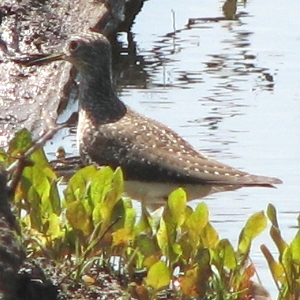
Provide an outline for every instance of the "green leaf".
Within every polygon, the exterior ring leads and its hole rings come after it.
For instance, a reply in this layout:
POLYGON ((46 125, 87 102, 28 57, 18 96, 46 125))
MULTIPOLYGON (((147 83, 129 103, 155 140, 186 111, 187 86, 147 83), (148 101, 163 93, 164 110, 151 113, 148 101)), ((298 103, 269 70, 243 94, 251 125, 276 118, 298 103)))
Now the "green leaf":
POLYGON ((4 149, 0 148, 0 161, 1 165, 6 165, 8 158, 8 156, 4 149))
POLYGON ((284 251, 288 246, 288 245, 283 239, 281 236, 281 232, 279 228, 272 226, 271 225, 270 231, 270 235, 272 238, 277 247, 280 254, 280 256, 282 256, 284 251))
POLYGON ((269 219, 274 227, 279 228, 278 221, 277 222, 277 217, 276 208, 271 204, 269 204, 267 208, 267 215, 269 219))
POLYGON ((185 219, 186 213, 186 200, 187 202, 186 196, 186 192, 181 188, 174 190, 169 196, 168 199, 168 205, 172 218, 173 222, 179 226, 181 226, 185 219))
POLYGON ((261 250, 264 255, 266 259, 273 278, 276 284, 276 282, 279 282, 284 283, 285 281, 285 274, 283 266, 278 262, 276 261, 275 260, 272 255, 268 248, 264 245, 261 245, 261 250))
POLYGON ((202 203, 198 204, 194 212, 193 212, 187 217, 185 221, 184 226, 187 230, 191 243, 192 244, 195 249, 199 243, 200 238, 200 234, 201 232, 208 222, 208 218, 209 214, 207 206, 203 201, 202 203))
POLYGON ((60 222, 61 224, 60 218, 54 213, 53 213, 49 216, 48 220, 49 224, 47 232, 47 234, 50 238, 52 240, 56 239, 62 236, 63 234, 62 230, 61 229, 60 222))
POLYGON ((123 203, 119 201, 122 192, 122 188, 118 188, 114 182, 115 179, 117 183, 123 182, 121 170, 117 169, 115 174, 110 167, 104 167, 97 171, 97 172, 93 178, 91 185, 90 194, 91 200, 94 204, 93 216, 93 220, 94 224, 98 224, 99 222, 103 222, 103 228, 106 228, 110 222, 113 222, 120 217, 121 217, 124 223, 125 209, 123 203))
POLYGON ((166 232, 169 246, 170 246, 174 243, 175 243, 177 235, 177 225, 172 217, 172 216, 168 207, 166 207, 163 213, 163 217, 161 218, 160 227, 158 231, 158 233, 161 229, 166 231, 164 232, 166 232), (164 223, 161 222, 163 221, 164 223))
POLYGON ((179 258, 180 257, 182 256, 183 252, 180 244, 178 243, 174 243, 172 246, 172 250, 173 254, 177 257, 174 259, 173 260, 173 261, 177 261, 179 258))
POLYGON ((112 186, 111 190, 113 193, 114 194, 110 196, 116 199, 116 201, 120 199, 124 191, 124 184, 123 175, 122 171, 120 167, 119 167, 114 171, 112 181, 112 186))
POLYGON ((67 219, 72 227, 75 229, 80 230, 82 231, 84 235, 88 235, 91 234, 92 230, 92 225, 89 214, 87 212, 83 204, 79 201, 75 201, 70 203, 67 205, 66 215, 67 219))
POLYGON ((17 132, 15 136, 13 138, 9 143, 9 145, 8 154, 11 156, 15 156, 19 153, 23 153, 27 150, 32 146, 32 138, 31 134, 28 130, 24 128, 17 132))
POLYGON ((283 239, 281 236, 281 232, 280 231, 278 222, 277 217, 276 208, 271 204, 269 204, 267 210, 267 215, 272 224, 272 225, 270 229, 270 234, 279 251, 280 255, 281 256, 282 256, 285 249, 288 245, 283 239))
POLYGON ((48 161, 45 153, 43 149, 44 148, 38 148, 30 157, 30 158, 34 164, 34 166, 33 167, 43 172, 44 175, 50 180, 58 179, 55 173, 52 169, 48 161))
POLYGON ((103 214, 105 214, 105 211, 104 213, 102 207, 103 207, 101 203, 98 203, 94 208, 92 214, 92 218, 94 226, 95 227, 102 222, 103 222, 103 214))
POLYGON ((92 177, 90 192, 91 199, 95 207, 98 203, 102 204, 104 201, 107 195, 112 188, 112 186, 113 172, 111 168, 107 167, 103 167, 95 172, 92 177))
POLYGON ((298 231, 295 237, 292 241, 290 246, 293 260, 296 264, 300 265, 300 231, 298 231))
POLYGON ((289 286, 291 287, 293 284, 293 279, 292 281, 293 276, 293 272, 292 270, 293 266, 292 257, 292 252, 290 247, 286 247, 283 253, 281 261, 284 268, 287 281, 289 286))
POLYGON ((250 238, 252 240, 256 237, 266 228, 267 224, 267 220, 265 215, 263 211, 259 212, 254 214, 248 219, 244 228, 244 234, 250 238))
MULTIPOLYGON (((106 209, 106 215, 103 215, 104 224, 107 226, 111 223, 114 223, 113 229, 117 229, 125 227, 126 217, 126 208, 122 199, 119 199, 116 204, 112 207, 105 205, 106 209)), ((106 201, 105 204, 107 204, 106 201)), ((130 227, 126 228, 129 229, 129 228, 130 227)))
POLYGON ((153 265, 149 270, 147 275, 146 280, 147 285, 153 288, 156 292, 160 290, 169 286, 171 278, 171 275, 169 270, 165 263, 161 261, 159 261, 153 265))
POLYGON ((254 238, 256 237, 266 228, 267 224, 267 219, 263 211, 262 211, 252 215, 247 221, 245 226, 242 230, 240 234, 239 241, 238 249, 244 254, 248 254, 250 250, 251 244, 254 238))
POLYGON ((181 260, 186 264, 187 264, 192 261, 193 251, 195 251, 195 245, 192 245, 190 240, 187 236, 186 234, 182 236, 181 237, 178 242, 180 245, 182 252, 181 256, 181 260))
POLYGON ((101 204, 102 203, 97 203, 97 204, 93 210, 92 215, 92 219, 95 227, 96 225, 100 223, 104 223, 102 227, 104 231, 110 224, 110 223, 115 222, 118 218, 117 224, 114 225, 114 228, 120 228, 124 226, 125 214, 123 203, 119 201, 112 207, 110 203, 105 202, 101 204))
POLYGON ((127 198, 122 199, 122 200, 125 211, 125 215, 124 228, 126 228, 131 232, 133 231, 136 219, 136 211, 133 207, 132 204, 132 200, 128 198, 127 198))
POLYGON ((166 224, 163 218, 161 218, 160 223, 160 225, 156 235, 157 240, 159 248, 161 249, 162 253, 168 257, 169 251, 168 252, 169 244, 167 228, 166 224))
POLYGON ((204 247, 211 249, 215 247, 219 241, 219 237, 217 232, 211 224, 209 221, 204 228, 202 233, 201 235, 201 239, 204 247))
POLYGON ((208 222, 208 218, 209 214, 207 206, 203 201, 202 203, 198 204, 195 210, 192 214, 190 214, 185 224, 190 229, 194 231, 194 230, 200 231, 205 227, 208 222))
POLYGON ((97 171, 97 168, 93 165, 91 165, 77 171, 69 180, 66 190, 64 192, 66 203, 71 203, 71 202, 85 198, 87 193, 87 189, 93 177, 97 171))
POLYGON ((201 248, 196 249, 198 250, 195 256, 195 261, 196 261, 199 268, 200 268, 200 272, 204 272, 208 267, 210 269, 211 256, 210 251, 209 249, 201 247, 201 248))
POLYGON ((143 233, 148 233, 149 235, 153 235, 152 234, 155 230, 153 223, 153 221, 146 207, 142 203, 142 212, 139 220, 135 227, 135 231, 136 235, 143 233))
POLYGON ((30 180, 31 184, 34 184, 36 189, 40 196, 44 195, 45 193, 48 198, 49 191, 49 188, 45 188, 45 184, 49 186, 50 188, 50 182, 57 179, 55 172, 51 169, 50 165, 48 162, 43 149, 41 148, 35 151, 30 157, 31 160, 33 164, 32 165, 25 168, 23 172, 22 176, 30 180))
POLYGON ((57 182, 58 181, 54 180, 50 183, 49 200, 52 205, 52 209, 55 214, 60 215, 61 211, 61 201, 57 186, 57 182))
POLYGON ((60 199, 57 191, 55 198, 51 196, 55 196, 54 192, 56 189, 56 175, 50 167, 45 155, 43 149, 37 149, 31 156, 32 165, 25 167, 22 174, 18 193, 17 193, 15 198, 16 202, 19 197, 19 201, 23 198, 27 203, 24 208, 31 216, 31 218, 34 222, 35 226, 42 230, 41 222, 44 222, 54 211, 54 204, 55 206, 55 212, 60 212, 60 199), (34 195, 29 195, 32 193, 32 189, 34 189, 34 195), (35 208, 31 208, 29 205, 33 206, 35 208), (37 206, 37 198, 38 199, 38 205, 37 206))
POLYGON ((135 241, 136 245, 136 246, 142 254, 146 257, 148 257, 152 255, 156 255, 159 251, 158 245, 157 244, 155 238, 144 234, 141 234, 137 236, 135 241))
POLYGON ((48 179, 43 172, 38 166, 34 164, 33 166, 27 167, 24 170, 22 174, 22 181, 26 178, 27 180, 23 181, 26 185, 24 187, 23 182, 21 182, 21 184, 25 190, 30 187, 33 186, 42 199, 44 195, 48 196, 49 191, 50 187, 50 184, 48 179))
POLYGON ((41 199, 39 195, 33 186, 32 185, 29 189, 28 193, 28 197, 30 200, 31 209, 30 210, 30 217, 31 227, 39 231, 43 230, 42 229, 42 219, 40 205, 41 207, 41 199))
POLYGON ((233 246, 231 244, 228 239, 223 239, 219 241, 215 251, 214 252, 222 263, 221 265, 228 268, 228 269, 233 270, 236 268, 237 264, 235 253, 233 246))
POLYGON ((133 237, 132 232, 130 231, 126 228, 120 228, 112 233, 112 246, 120 246, 125 247, 132 241, 133 237))

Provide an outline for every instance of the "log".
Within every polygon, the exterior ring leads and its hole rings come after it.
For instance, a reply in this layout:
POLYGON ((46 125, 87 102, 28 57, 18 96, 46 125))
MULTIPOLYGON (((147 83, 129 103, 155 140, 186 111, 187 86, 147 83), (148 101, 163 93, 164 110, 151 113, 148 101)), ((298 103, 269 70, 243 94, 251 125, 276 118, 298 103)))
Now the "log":
POLYGON ((113 36, 119 29, 126 30, 130 27, 135 15, 141 8, 144 0, 101 0, 96 1, 78 0, 12 0, 0 4, 0 63, 0 147, 5 145, 17 130, 24 127, 28 129, 37 137, 43 134, 54 125, 57 118, 59 105, 71 97, 74 86, 70 73, 71 65, 60 62, 41 67, 35 66, 27 68, 15 62, 19 57, 35 54, 48 53, 60 50, 64 42, 70 34, 87 31, 91 28, 95 28, 107 36, 113 36))

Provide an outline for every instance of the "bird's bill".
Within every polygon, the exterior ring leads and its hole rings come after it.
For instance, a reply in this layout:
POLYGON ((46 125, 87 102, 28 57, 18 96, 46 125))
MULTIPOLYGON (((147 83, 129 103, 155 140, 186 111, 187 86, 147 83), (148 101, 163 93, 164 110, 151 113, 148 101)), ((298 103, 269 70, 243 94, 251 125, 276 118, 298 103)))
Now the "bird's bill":
POLYGON ((56 61, 63 60, 65 55, 64 53, 55 53, 53 54, 52 54, 36 58, 37 57, 31 58, 29 58, 25 61, 21 63, 26 66, 41 65, 47 64, 51 62, 56 61))

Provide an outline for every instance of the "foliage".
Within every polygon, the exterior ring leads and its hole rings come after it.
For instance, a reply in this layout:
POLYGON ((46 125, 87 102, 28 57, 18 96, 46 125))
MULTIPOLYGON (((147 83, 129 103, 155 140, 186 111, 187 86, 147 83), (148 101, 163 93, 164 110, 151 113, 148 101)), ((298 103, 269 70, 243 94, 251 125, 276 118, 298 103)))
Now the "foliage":
MULTIPOLYGON (((29 256, 35 257, 47 255, 62 265, 67 259, 72 267, 70 273, 76 280, 80 279, 92 265, 98 264, 109 267, 112 272, 121 274, 124 282, 128 283, 128 293, 133 297, 139 299, 173 298, 182 299, 251 299, 258 285, 252 281, 256 269, 249 259, 250 250, 253 239, 267 227, 267 218, 264 212, 255 213, 246 222, 241 231, 236 250, 228 239, 221 239, 210 221, 207 205, 203 202, 193 209, 187 205, 185 192, 180 188, 170 195, 160 218, 154 218, 143 205, 142 210, 138 217, 130 199, 122 198, 123 184, 121 169, 112 170, 108 167, 98 168, 94 166, 85 167, 74 174, 68 182, 63 193, 57 189, 61 179, 56 176, 45 156, 43 149, 39 148, 27 159, 22 156, 29 148, 34 146, 30 134, 23 129, 10 143, 7 151, 1 150, 0 160, 7 166, 20 160, 19 169, 11 174, 12 179, 17 178, 14 200, 23 234, 23 241, 29 256)), ((289 246, 281 237, 274 208, 270 204, 267 214, 272 224, 270 233, 279 250, 279 262, 276 262, 267 247, 263 245, 262 249, 280 293, 279 299, 296 299, 299 294, 300 237, 299 232, 289 246)))
POLYGON ((276 210, 273 205, 269 204, 267 211, 268 218, 271 222, 270 234, 277 248, 279 253, 278 257, 278 261, 276 261, 268 248, 264 245, 261 246, 261 249, 268 263, 272 276, 277 287, 279 292, 279 299, 285 300, 300 299, 300 229, 290 244, 284 241, 281 235, 277 218, 276 210))

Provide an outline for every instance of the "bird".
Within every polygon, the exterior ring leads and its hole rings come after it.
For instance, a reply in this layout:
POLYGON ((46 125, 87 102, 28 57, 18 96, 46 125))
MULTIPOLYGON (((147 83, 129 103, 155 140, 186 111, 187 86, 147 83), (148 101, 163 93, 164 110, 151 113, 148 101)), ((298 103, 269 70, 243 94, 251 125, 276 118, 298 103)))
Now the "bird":
POLYGON ((105 36, 96 32, 88 32, 71 36, 65 46, 63 52, 46 56, 45 60, 51 61, 58 60, 64 60, 70 62, 77 70, 79 74, 79 105, 77 133, 77 142, 80 154, 85 164, 95 164, 101 166, 109 166, 114 169, 118 167, 122 169, 124 178, 125 194, 134 199, 145 201, 151 204, 165 202, 172 191, 180 187, 184 189, 188 200, 197 199, 218 191, 232 190, 242 187, 255 186, 270 187, 283 182, 279 179, 272 177, 253 175, 217 161, 206 156, 196 150, 193 146, 174 131, 163 124, 139 113, 123 103, 119 98, 114 88, 112 78, 112 63, 111 44, 105 36))

